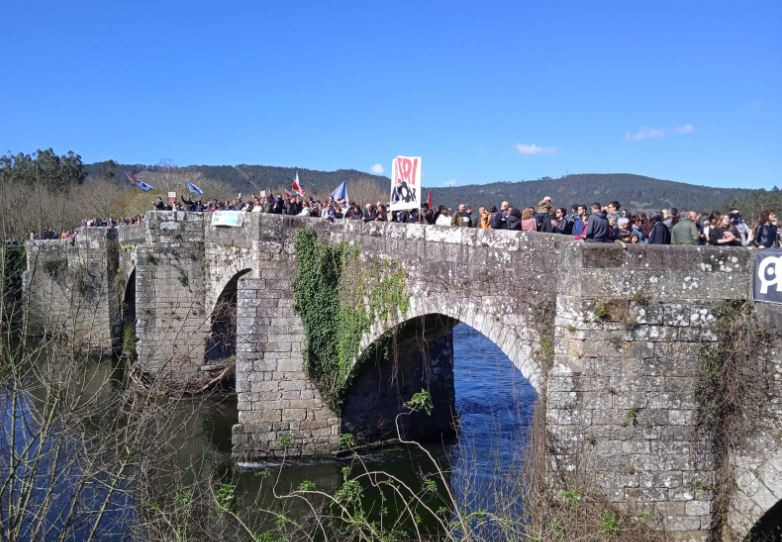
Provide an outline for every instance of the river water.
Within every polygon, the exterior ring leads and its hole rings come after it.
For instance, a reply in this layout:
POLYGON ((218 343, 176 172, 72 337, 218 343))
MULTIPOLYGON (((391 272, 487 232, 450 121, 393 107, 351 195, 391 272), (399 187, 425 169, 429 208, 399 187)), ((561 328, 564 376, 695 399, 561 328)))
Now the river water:
MULTIPOLYGON (((481 334, 464 324, 454 327, 454 379, 457 411, 460 429, 455 442, 427 447, 449 481, 459 508, 467 513, 485 510, 507 516, 521 514, 519 476, 528 440, 528 430, 537 397, 531 385, 498 348, 481 334)), ((186 466, 195 457, 209 457, 208 468, 214 469, 220 478, 235 484, 236 508, 247 522, 262 522, 260 508, 273 508, 275 501, 271 490, 272 480, 278 495, 295 489, 304 481, 313 482, 318 489, 333 493, 341 486, 344 467, 382 470, 393 474, 410 486, 420 485, 422 477, 437 478, 436 468, 424 455, 410 448, 394 447, 362 454, 360 463, 356 459, 304 461, 281 466, 277 464, 259 465, 255 468, 237 468, 230 462, 231 427, 236 421, 236 399, 232 393, 184 402, 180 405, 181 412, 171 412, 172 419, 181 419, 174 437, 177 461, 186 466)), ((105 540, 123 540, 129 538, 135 514, 125 499, 111 509, 102 524, 105 540)), ((0 401, 0 411, 5 426, 10 418, 11 406, 7 401, 0 401)), ((306 512, 305 505, 293 503, 285 512, 290 516, 306 512)), ((104 362, 93 370, 105 371, 107 380, 114 374, 111 365, 104 362)), ((18 412, 35 407, 25 404, 13 406, 18 412)), ((73 540, 80 540, 80 533, 67 537, 73 540)), ((372 501, 373 494, 368 492, 363 499, 372 501)), ((0 438, 0 448, 9 445, 0 438)), ((375 505, 369 501, 367 509, 375 505)))

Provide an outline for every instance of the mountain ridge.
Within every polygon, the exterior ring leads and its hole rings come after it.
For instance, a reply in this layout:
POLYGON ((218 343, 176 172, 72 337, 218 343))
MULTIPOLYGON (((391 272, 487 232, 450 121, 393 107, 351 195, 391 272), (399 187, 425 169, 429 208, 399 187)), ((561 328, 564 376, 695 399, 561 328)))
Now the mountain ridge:
MULTIPOLYGON (((616 199, 625 207, 635 210, 653 210, 667 207, 690 208, 703 211, 722 208, 725 202, 740 200, 757 191, 752 189, 722 188, 661 179, 630 173, 582 173, 568 175, 558 178, 545 177, 531 180, 503 181, 447 187, 423 187, 422 200, 431 191, 434 205, 455 206, 462 202, 474 206, 498 206, 504 199, 517 206, 533 206, 545 196, 552 196, 554 206, 568 207, 573 204, 582 203, 588 205, 593 202, 603 203, 616 199)), ((111 177, 124 184, 125 172, 153 178, 167 174, 220 181, 236 193, 257 193, 263 190, 281 191, 289 188, 294 175, 298 172, 301 183, 309 194, 325 197, 343 181, 347 183, 352 196, 359 198, 350 188, 363 182, 362 191, 368 199, 382 199, 389 189, 390 181, 388 177, 351 169, 324 171, 305 168, 243 164, 230 165, 194 165, 179 167, 124 164, 109 161, 84 165, 90 178, 111 177), (375 192, 370 198, 366 187, 375 192)))

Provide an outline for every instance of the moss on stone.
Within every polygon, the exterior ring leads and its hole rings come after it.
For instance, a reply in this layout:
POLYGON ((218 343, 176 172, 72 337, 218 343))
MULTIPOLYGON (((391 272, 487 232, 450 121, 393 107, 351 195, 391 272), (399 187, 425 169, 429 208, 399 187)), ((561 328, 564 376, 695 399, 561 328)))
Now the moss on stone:
POLYGON ((359 354, 361 337, 369 330, 373 322, 380 321, 395 324, 399 313, 405 314, 409 306, 409 293, 406 286, 407 276, 397 261, 384 260, 360 261, 358 248, 343 242, 334 245, 318 240, 314 231, 305 228, 296 232, 294 242, 298 259, 298 273, 293 283, 294 308, 302 319, 307 341, 304 356, 306 370, 326 401, 336 410, 341 406, 353 366, 359 354))

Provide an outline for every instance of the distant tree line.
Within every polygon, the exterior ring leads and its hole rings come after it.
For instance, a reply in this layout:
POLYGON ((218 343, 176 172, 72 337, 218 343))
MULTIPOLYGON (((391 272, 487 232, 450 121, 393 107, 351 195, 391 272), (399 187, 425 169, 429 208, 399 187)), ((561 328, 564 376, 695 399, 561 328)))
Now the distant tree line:
POLYGON ((51 189, 61 189, 82 183, 85 179, 87 174, 80 155, 70 151, 59 157, 50 147, 49 149, 40 149, 33 154, 19 153, 15 155, 8 153, 0 156, 0 179, 4 183, 17 183, 29 186, 44 186, 51 189))
POLYGON ((735 208, 740 210, 747 219, 757 220, 763 210, 768 209, 772 210, 779 216, 782 211, 782 191, 776 185, 770 190, 761 189, 752 191, 741 197, 734 197, 727 200, 723 208, 735 208))

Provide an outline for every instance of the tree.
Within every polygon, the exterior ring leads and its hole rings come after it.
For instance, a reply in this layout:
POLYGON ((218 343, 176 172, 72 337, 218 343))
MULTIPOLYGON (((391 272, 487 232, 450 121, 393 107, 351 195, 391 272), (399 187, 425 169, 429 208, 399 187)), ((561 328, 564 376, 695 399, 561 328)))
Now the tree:
POLYGON ((80 156, 71 151, 61 157, 55 154, 52 148, 35 151, 33 155, 19 153, 15 156, 9 153, 0 157, 0 169, 3 182, 14 182, 21 183, 31 186, 44 186, 51 189, 60 190, 83 183, 86 173, 80 156))

